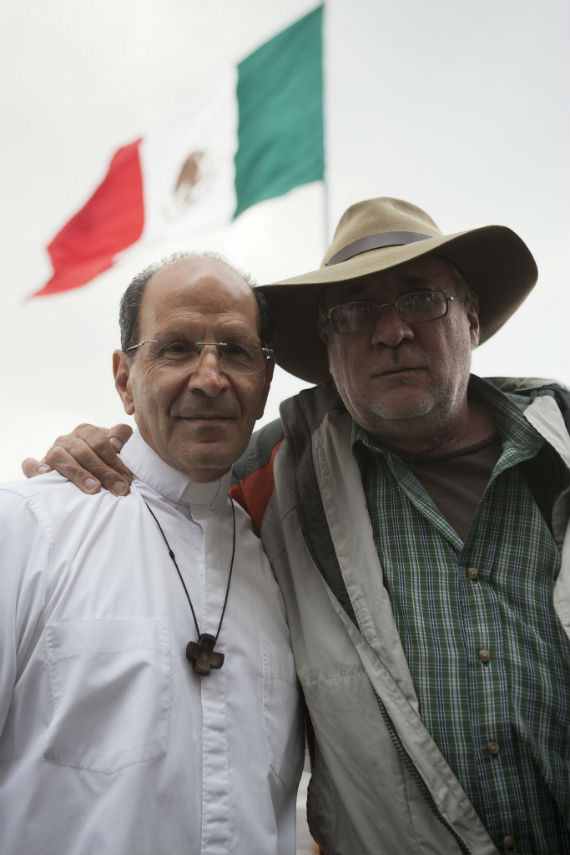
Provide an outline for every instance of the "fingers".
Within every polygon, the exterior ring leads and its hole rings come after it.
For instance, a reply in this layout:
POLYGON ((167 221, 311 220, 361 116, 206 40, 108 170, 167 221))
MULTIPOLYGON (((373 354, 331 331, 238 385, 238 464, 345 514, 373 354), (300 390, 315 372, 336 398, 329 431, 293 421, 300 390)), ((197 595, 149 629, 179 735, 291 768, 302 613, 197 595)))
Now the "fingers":
POLYGON ((30 457, 25 459, 22 463, 21 467, 24 474, 27 478, 30 478, 40 474, 50 471, 50 467, 45 462, 36 460, 36 459, 30 457))
POLYGON ((108 429, 107 436, 111 444, 116 452, 119 452, 132 434, 133 430, 129 425, 123 424, 118 424, 108 429))
POLYGON ((132 476, 130 472, 115 452, 113 445, 122 445, 133 431, 127 425, 117 425, 109 432, 105 429, 85 424, 79 426, 70 434, 59 437, 47 453, 42 461, 36 461, 32 458, 28 458, 23 465, 24 474, 28 476, 38 474, 43 466, 57 471, 86 493, 96 493, 103 487, 116 495, 124 495, 128 493, 132 476))

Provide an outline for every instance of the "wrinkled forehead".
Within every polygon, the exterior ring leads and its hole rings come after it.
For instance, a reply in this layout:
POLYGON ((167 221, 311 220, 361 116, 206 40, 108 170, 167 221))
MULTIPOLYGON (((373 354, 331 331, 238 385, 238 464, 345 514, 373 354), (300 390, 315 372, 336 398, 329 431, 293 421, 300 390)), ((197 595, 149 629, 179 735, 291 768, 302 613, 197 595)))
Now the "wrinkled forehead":
POLYGON ((351 301, 370 299, 379 302, 392 300, 403 294, 418 290, 439 288, 453 295, 456 289, 457 272, 451 263, 436 255, 428 255, 387 270, 369 274, 360 278, 325 286, 321 298, 322 305, 326 308, 351 301))

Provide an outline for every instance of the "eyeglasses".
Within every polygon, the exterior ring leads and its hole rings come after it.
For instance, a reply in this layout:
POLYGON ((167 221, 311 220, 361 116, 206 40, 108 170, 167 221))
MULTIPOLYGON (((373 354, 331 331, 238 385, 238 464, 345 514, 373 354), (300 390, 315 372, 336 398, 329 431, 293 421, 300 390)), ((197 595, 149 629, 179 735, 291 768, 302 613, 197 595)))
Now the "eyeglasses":
POLYGON ((201 359, 205 347, 215 347, 220 370, 225 373, 234 374, 253 374, 261 372, 272 357, 274 351, 263 344, 252 340, 239 338, 229 342, 203 342, 184 339, 154 340, 144 340, 126 349, 126 353, 134 351, 145 345, 149 345, 149 357, 166 365, 175 365, 191 371, 196 369, 201 359))
POLYGON ((383 308, 392 306, 402 320, 408 323, 423 323, 441 318, 447 314, 449 302, 458 299, 438 290, 424 290, 403 295, 394 301, 379 304, 372 301, 353 302, 333 307, 326 313, 326 320, 331 322, 334 329, 337 333, 357 332, 374 329, 383 308))

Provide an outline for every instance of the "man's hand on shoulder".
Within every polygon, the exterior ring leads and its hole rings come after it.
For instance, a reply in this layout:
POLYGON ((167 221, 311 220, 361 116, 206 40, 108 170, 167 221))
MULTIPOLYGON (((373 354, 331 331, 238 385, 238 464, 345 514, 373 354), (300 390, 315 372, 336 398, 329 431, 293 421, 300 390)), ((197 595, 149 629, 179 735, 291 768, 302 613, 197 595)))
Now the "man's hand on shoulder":
POLYGON ((22 468, 24 475, 29 478, 50 471, 55 470, 71 481, 85 493, 96 493, 103 487, 116 495, 124 495, 129 492, 132 475, 117 454, 132 434, 132 427, 122 424, 106 429, 87 424, 82 424, 75 428, 72 433, 59 437, 54 443, 41 461, 29 458, 23 461, 22 468))

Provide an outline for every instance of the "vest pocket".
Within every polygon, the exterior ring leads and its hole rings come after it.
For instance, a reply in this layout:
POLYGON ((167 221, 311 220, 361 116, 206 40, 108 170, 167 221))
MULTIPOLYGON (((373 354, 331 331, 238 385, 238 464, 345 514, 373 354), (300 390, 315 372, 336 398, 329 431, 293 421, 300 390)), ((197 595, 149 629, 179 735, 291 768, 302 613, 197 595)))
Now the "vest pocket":
POLYGON ((44 648, 52 699, 52 712, 44 758, 48 762, 108 774, 130 765, 154 759, 167 753, 171 682, 169 632, 167 620, 142 619, 102 619, 80 620, 51 624, 46 627, 44 648))

